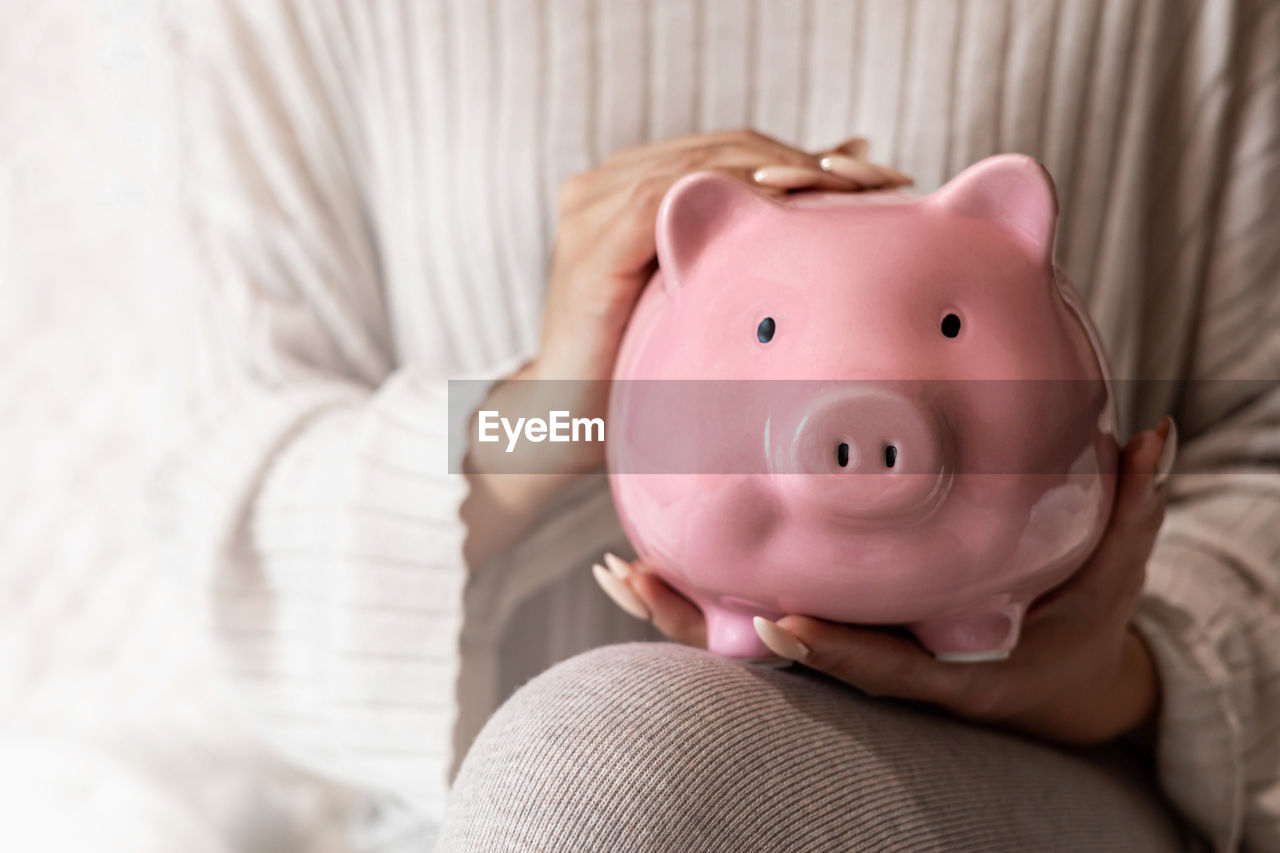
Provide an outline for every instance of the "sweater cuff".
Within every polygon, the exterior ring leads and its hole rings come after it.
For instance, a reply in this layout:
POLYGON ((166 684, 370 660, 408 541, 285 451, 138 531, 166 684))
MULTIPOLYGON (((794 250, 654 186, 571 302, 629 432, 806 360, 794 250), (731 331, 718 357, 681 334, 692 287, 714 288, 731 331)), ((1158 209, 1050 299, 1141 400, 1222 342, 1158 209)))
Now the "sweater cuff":
POLYGON ((516 373, 528 363, 532 356, 525 353, 517 353, 482 370, 456 376, 448 381, 448 427, 449 433, 447 467, 448 472, 462 472, 464 459, 469 449, 469 432, 471 419, 494 387, 516 373))
POLYGON ((1245 777, 1243 762, 1243 726, 1233 695, 1234 679, 1218 650, 1229 640, 1206 635, 1186 611, 1164 599, 1148 595, 1141 602, 1132 620, 1155 660, 1161 684, 1161 704, 1156 728, 1155 757, 1159 783, 1169 799, 1217 851, 1235 850, 1239 845, 1245 777))

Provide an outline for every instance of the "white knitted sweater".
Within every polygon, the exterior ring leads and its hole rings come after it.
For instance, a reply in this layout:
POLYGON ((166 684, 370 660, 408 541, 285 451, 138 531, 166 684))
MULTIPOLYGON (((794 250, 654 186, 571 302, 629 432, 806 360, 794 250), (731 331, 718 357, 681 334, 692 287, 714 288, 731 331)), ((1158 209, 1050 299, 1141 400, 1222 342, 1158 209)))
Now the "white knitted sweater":
POLYGON ((247 712, 279 747, 311 766, 438 814, 451 768, 487 714, 523 679, 582 648, 645 635, 592 587, 586 568, 606 548, 625 544, 601 478, 580 485, 507 555, 470 571, 461 557, 463 478, 447 473, 446 379, 500 376, 536 348, 558 184, 621 146, 701 130, 752 126, 810 149, 866 134, 875 157, 909 172, 925 190, 990 153, 1021 150, 1043 160, 1061 187, 1058 260, 1083 290, 1120 378, 1171 381, 1120 384, 1122 421, 1132 430, 1173 411, 1184 439, 1170 514, 1151 566, 1139 624, 1158 657, 1164 688, 1157 757, 1161 781, 1174 803, 1219 846, 1280 844, 1280 331, 1280 5, 1262 0, 654 0, 354 0, 189 2, 174 30, 183 72, 188 197, 202 277, 171 284, 183 427, 156 479, 174 570, 188 572, 203 601, 203 623, 247 712))

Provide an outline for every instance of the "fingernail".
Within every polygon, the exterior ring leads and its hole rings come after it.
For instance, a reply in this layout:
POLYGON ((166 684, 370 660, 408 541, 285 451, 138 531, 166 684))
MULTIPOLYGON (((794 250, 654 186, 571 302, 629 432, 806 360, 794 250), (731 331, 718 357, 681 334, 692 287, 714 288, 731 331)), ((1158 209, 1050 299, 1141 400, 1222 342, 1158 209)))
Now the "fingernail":
POLYGON ((810 650, 794 635, 774 622, 763 617, 753 617, 753 626, 760 639, 772 652, 785 659, 795 661, 802 661, 810 654, 810 650))
POLYGON ((613 575, 603 566, 596 564, 592 568, 593 575, 604 592, 622 609, 637 619, 647 621, 651 619, 651 614, 648 608, 630 588, 621 580, 613 575))
POLYGON ((869 186, 879 186, 886 183, 903 184, 910 184, 914 181, 908 176, 887 166, 880 166, 859 158, 835 154, 821 157, 819 164, 822 169, 839 177, 869 186))
POLYGON ((613 575, 620 579, 624 580, 630 575, 632 570, 630 564, 626 561, 621 559, 611 552, 606 552, 603 558, 605 565, 613 575))
POLYGON ((860 177, 865 178, 869 177, 870 171, 865 160, 849 156, 832 154, 824 156, 819 160, 819 165, 823 170, 844 178, 857 181, 860 177))
POLYGON ((811 186, 823 177, 820 171, 797 166, 779 165, 761 167, 754 172, 753 179, 756 183, 780 189, 795 189, 811 186))
POLYGON ((1165 440, 1155 465, 1152 487, 1156 490, 1161 489, 1167 481, 1176 460, 1178 440, 1178 433, 1175 421, 1171 416, 1165 415, 1157 426, 1157 432, 1163 436, 1165 440))

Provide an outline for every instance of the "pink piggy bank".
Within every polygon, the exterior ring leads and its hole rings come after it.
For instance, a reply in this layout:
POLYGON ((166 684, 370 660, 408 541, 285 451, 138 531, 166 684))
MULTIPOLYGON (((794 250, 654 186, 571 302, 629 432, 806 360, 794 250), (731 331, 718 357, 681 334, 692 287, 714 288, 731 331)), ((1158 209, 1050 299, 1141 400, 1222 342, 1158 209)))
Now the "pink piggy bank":
POLYGON ((710 650, 734 657, 770 657, 753 629, 752 617, 804 614, 838 622, 905 626, 937 658, 960 661, 1001 659, 1013 649, 1028 604, 1075 572, 1096 546, 1111 510, 1118 460, 1114 409, 1105 359, 1081 301, 1052 260, 1057 210, 1054 187, 1046 171, 1028 156, 1002 155, 977 163, 933 194, 801 194, 777 202, 732 179, 711 173, 689 175, 669 190, 656 221, 659 269, 640 299, 621 346, 610 399, 607 453, 614 497, 626 531, 642 559, 705 613, 710 650))

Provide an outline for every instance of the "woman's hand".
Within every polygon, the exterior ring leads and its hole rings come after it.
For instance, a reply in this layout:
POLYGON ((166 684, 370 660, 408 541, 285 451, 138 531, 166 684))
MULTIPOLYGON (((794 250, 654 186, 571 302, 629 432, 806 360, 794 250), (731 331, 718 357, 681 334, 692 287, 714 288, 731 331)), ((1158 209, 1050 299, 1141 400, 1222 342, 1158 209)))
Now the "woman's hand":
MULTIPOLYGON (((1145 581, 1145 567, 1164 516, 1163 484, 1176 453, 1176 431, 1167 417, 1156 430, 1136 434, 1124 449, 1115 505, 1106 533, 1089 562, 1065 584, 1035 604, 1027 614, 1018 646, 1006 661, 962 664, 939 662, 906 633, 836 624, 804 616, 786 616, 775 622, 757 617, 756 628, 762 640, 779 656, 825 672, 868 693, 936 704, 963 718, 1009 728, 1063 744, 1084 745, 1100 743, 1137 728, 1154 716, 1158 702, 1158 674, 1144 642, 1129 624, 1145 581)), ((621 607, 638 616, 650 619, 671 638, 701 646, 706 640, 700 611, 644 568, 609 557, 610 571, 597 567, 596 578, 621 607)))
MULTIPOLYGON (((622 335, 640 293, 656 267, 655 217, 664 194, 677 180, 691 172, 711 170, 737 177, 774 196, 802 188, 848 191, 899 186, 911 182, 904 174, 866 161, 866 140, 853 139, 826 152, 808 153, 751 130, 693 135, 619 150, 597 167, 569 178, 560 190, 558 224, 540 348, 534 360, 511 379, 574 380, 560 383, 503 382, 497 385, 479 408, 499 411, 508 417, 545 416, 551 408, 570 410, 574 417, 604 418, 608 386, 622 335)), ((474 428, 466 464, 472 492, 462 511, 468 526, 467 559, 474 566, 506 547, 565 481, 602 465, 604 452, 598 441, 538 445, 537 474, 514 474, 501 443, 476 443, 474 428)))
POLYGON ((702 134, 619 150, 596 168, 571 177, 561 188, 557 232, 540 350, 528 374, 532 378, 606 380, 610 377, 619 342, 639 294, 655 269, 655 221, 660 202, 673 184, 689 173, 708 170, 721 172, 755 185, 767 194, 779 195, 791 189, 810 188, 843 191, 896 186, 910 182, 903 174, 865 161, 866 141, 854 138, 829 152, 811 154, 750 130, 702 134))

